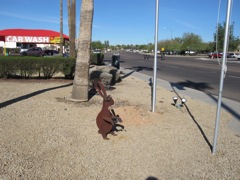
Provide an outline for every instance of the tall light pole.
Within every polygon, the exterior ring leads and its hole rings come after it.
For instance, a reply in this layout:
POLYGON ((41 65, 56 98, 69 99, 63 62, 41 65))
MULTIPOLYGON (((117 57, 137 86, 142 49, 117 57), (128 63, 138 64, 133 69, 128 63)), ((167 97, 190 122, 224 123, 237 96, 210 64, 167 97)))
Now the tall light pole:
POLYGON ((155 43, 154 58, 154 69, 153 84, 153 88, 152 103, 152 112, 155 112, 156 100, 156 87, 157 79, 156 81, 157 71, 157 57, 158 41, 158 18, 159 2, 160 1, 156 0, 156 9, 155 24, 155 43))
POLYGON ((226 58, 228 46, 229 34, 229 26, 230 16, 231 12, 232 0, 228 0, 227 13, 226 18, 225 31, 224 42, 222 64, 221 74, 220 78, 219 89, 218 101, 216 117, 215 124, 215 128, 213 144, 212 153, 214 154, 216 153, 217 145, 218 132, 220 120, 220 115, 222 100, 222 95, 223 85, 225 74, 226 58))

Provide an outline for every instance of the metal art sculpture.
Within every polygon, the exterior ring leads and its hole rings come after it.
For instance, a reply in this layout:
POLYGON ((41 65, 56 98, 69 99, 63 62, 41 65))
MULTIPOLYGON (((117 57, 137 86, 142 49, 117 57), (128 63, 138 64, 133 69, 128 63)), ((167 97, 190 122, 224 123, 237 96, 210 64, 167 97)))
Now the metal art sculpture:
POLYGON ((117 131, 115 132, 122 131, 124 128, 124 126, 116 123, 120 122, 121 123, 122 121, 118 114, 117 116, 112 108, 111 110, 109 109, 114 103, 114 101, 110 95, 107 95, 105 88, 99 79, 94 81, 94 86, 99 95, 103 98, 103 101, 102 108, 98 115, 97 114, 96 123, 98 127, 99 128, 98 133, 102 135, 103 139, 108 140, 107 135, 110 134, 111 134, 115 136, 118 135, 113 132, 117 131), (120 129, 116 128, 119 127, 120 127, 120 129))

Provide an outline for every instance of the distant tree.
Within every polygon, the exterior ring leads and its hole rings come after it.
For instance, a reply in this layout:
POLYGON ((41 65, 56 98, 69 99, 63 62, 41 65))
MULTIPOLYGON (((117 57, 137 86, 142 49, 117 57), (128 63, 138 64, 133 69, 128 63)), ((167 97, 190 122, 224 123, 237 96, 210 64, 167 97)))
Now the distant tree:
POLYGON ((171 43, 171 47, 170 50, 174 52, 180 51, 181 49, 182 42, 182 38, 178 37, 177 37, 173 39, 171 43))
MULTIPOLYGON (((214 46, 214 50, 223 51, 224 42, 225 34, 225 29, 226 23, 224 22, 221 24, 219 23, 216 29, 216 32, 214 34, 214 41, 215 45, 214 46)), ((239 42, 238 38, 237 38, 233 35, 234 29, 234 21, 229 27, 229 41, 228 50, 231 51, 235 51, 237 48, 239 44, 239 42)))
POLYGON ((200 51, 202 50, 202 46, 203 42, 201 37, 200 36, 193 33, 184 33, 182 37, 182 42, 181 49, 184 50, 189 50, 200 51))
POLYGON ((88 101, 89 99, 88 95, 89 89, 89 70, 91 51, 91 45, 92 29, 93 19, 94 1, 92 0, 82 0, 80 18, 80 26, 78 42, 78 48, 76 64, 74 79, 73 84, 72 96, 72 100, 77 101, 88 101))
POLYGON ((148 51, 151 52, 154 50, 154 44, 153 43, 149 43, 148 46, 148 51))
POLYGON ((104 44, 101 43, 101 41, 92 41, 91 44, 91 48, 92 50, 97 49, 102 49, 100 50, 104 49, 104 44))
POLYGON ((109 47, 109 41, 104 41, 104 46, 106 51, 109 47))
POLYGON ((173 51, 171 52, 179 51, 181 50, 182 40, 182 38, 175 38, 171 40, 166 40, 160 41, 158 42, 158 46, 161 50, 162 46, 165 50, 166 51, 173 51))
POLYGON ((164 51, 169 51, 170 49, 171 44, 171 40, 161 40, 163 41, 159 41, 158 44, 158 49, 164 48, 166 50, 164 51))

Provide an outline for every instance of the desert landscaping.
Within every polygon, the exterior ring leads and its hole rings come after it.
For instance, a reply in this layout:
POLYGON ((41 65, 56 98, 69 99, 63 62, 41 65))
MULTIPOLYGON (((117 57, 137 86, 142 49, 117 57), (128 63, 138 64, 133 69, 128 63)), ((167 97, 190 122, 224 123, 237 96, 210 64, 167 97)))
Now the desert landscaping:
POLYGON ((74 102, 70 100, 72 88, 72 80, 8 80, 4 79, 0 80, 0 170, 0 179, 6 180, 19 179, 127 179, 225 179, 240 180, 240 145, 239 136, 229 130, 228 125, 232 116, 222 109, 217 151, 214 156, 211 151, 214 132, 216 106, 188 97, 186 105, 181 108, 177 108, 173 105, 172 97, 177 96, 175 92, 161 87, 157 88, 156 112, 151 113, 151 92, 148 82, 129 75, 107 91, 113 98, 115 102, 113 106, 116 113, 122 118, 125 131, 117 132, 117 136, 107 135, 111 140, 103 140, 96 125, 96 117, 102 106, 102 97, 96 94, 87 102, 74 102))

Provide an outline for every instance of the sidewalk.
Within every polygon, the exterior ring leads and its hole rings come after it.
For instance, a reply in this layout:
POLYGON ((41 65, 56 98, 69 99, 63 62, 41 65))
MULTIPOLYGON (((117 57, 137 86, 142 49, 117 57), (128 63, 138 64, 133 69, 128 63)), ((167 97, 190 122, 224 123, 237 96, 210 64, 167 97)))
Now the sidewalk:
MULTIPOLYGON (((210 94, 207 94, 203 92, 186 87, 181 86, 176 84, 171 84, 170 82, 159 79, 157 79, 157 85, 169 90, 172 90, 179 94, 187 96, 192 98, 195 99, 209 103, 217 106, 218 102, 218 97, 210 94)), ((232 121, 229 124, 229 129, 231 129, 236 135, 240 136, 240 103, 236 101, 225 98, 222 98, 222 108, 229 112, 233 117, 232 121)), ((125 73, 123 74, 128 74, 137 78, 148 81, 153 77, 138 72, 127 70, 122 68, 121 71, 125 73)))

